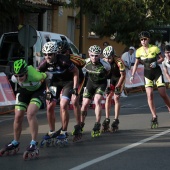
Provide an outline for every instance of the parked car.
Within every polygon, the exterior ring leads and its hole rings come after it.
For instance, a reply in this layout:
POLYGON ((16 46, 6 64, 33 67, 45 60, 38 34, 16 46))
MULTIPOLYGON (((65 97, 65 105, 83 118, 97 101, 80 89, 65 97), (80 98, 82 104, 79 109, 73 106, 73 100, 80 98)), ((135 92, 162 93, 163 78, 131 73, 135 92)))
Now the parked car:
MULTIPOLYGON (((14 60, 22 58, 25 58, 25 48, 19 43, 18 38, 18 32, 9 32, 3 34, 0 39, 0 72, 5 72, 6 75, 9 75, 11 66, 14 60)), ((73 54, 79 54, 79 50, 67 36, 61 34, 49 32, 40 31, 36 31, 37 33, 37 40, 33 47, 30 47, 28 50, 28 64, 30 64, 34 66, 35 67, 37 67, 39 63, 43 60, 43 56, 41 50, 43 45, 48 41, 56 41, 54 42, 62 41, 66 41, 69 43, 71 50, 73 54)))

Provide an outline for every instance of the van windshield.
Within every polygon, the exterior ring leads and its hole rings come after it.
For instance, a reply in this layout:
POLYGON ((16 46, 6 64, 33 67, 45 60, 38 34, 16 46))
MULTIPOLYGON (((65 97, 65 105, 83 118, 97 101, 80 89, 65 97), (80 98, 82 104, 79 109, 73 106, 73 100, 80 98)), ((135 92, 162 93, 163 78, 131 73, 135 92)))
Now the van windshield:
MULTIPOLYGON (((2 38, 1 37, 0 52, 0 63, 7 66, 8 62, 13 61, 19 58, 24 58, 25 56, 25 50, 23 46, 21 46, 18 40, 18 33, 12 33, 8 34, 4 34, 2 38)), ((31 58, 32 58, 32 54, 33 54, 32 48, 29 48, 28 52, 29 54, 27 55, 31 58)))

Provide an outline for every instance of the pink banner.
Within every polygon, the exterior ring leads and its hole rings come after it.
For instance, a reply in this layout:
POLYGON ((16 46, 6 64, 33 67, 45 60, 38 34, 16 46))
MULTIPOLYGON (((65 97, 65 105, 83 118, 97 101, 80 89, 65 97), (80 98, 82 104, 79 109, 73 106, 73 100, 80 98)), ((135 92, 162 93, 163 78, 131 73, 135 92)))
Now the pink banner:
MULTIPOLYGON (((132 74, 133 67, 131 67, 131 70, 128 70, 127 68, 126 73, 126 78, 125 87, 128 88, 136 87, 140 86, 144 86, 144 66, 142 65, 138 65, 138 67, 134 77, 133 83, 130 83, 130 78, 132 74)), ((165 82, 169 82, 168 81, 165 75, 163 69, 162 72, 163 73, 165 82)), ((160 64, 161 70, 162 68, 162 64, 160 64)), ((170 73, 170 70, 169 71, 170 73)))
POLYGON ((13 92, 12 88, 5 74, 4 73, 0 73, 0 106, 14 105, 15 103, 15 96, 13 92))

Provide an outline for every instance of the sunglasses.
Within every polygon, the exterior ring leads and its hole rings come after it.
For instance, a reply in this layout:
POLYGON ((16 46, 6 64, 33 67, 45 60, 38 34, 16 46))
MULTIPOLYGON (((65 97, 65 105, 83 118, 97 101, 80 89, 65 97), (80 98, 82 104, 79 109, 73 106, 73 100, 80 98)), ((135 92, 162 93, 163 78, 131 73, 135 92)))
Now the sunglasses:
POLYGON ((140 41, 144 41, 142 40, 146 41, 148 39, 146 38, 142 38, 144 39, 140 39, 140 41))
POLYGON ((89 55, 92 57, 98 57, 100 55, 89 55))
POLYGON ((44 56, 52 56, 54 54, 52 53, 48 53, 46 54, 45 52, 44 56))
POLYGON ((17 78, 18 77, 22 77, 26 74, 24 73, 25 74, 13 75, 17 78))

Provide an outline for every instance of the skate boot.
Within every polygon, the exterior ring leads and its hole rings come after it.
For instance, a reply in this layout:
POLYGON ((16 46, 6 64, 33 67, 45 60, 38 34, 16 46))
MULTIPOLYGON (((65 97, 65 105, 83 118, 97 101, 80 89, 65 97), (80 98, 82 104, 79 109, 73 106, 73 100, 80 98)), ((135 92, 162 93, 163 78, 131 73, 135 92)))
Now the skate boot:
POLYGON ((42 141, 40 143, 40 147, 44 147, 42 146, 46 145, 46 147, 49 147, 50 145, 55 146, 54 143, 55 145, 56 138, 60 133, 61 129, 59 129, 59 130, 55 132, 55 131, 52 132, 50 131, 44 136, 42 141))
MULTIPOLYGON (((83 134, 84 128, 83 130, 85 123, 83 122, 80 123, 81 131, 83 134)), ((74 135, 75 128, 72 132, 72 135, 74 135)))
POLYGON ((73 141, 74 142, 75 142, 81 139, 82 137, 82 130, 80 129, 82 129, 80 125, 75 125, 74 127, 73 136, 74 134, 73 141))
POLYGON ((84 127, 85 123, 83 122, 80 123, 81 129, 82 134, 84 130, 84 127))
POLYGON ((109 132, 110 130, 110 125, 109 127, 110 121, 110 120, 111 119, 107 118, 103 121, 102 126, 102 130, 100 131, 105 132, 109 132))
POLYGON ((56 146, 64 147, 65 146, 68 144, 68 133, 66 131, 62 131, 62 129, 60 133, 57 137, 56 140, 56 146))
POLYGON ((38 142, 36 142, 36 143, 31 141, 30 145, 29 145, 23 155, 23 159, 26 160, 37 158, 39 157, 39 148, 37 148, 38 142))
POLYGON ((100 130, 101 124, 97 122, 96 122, 92 131, 91 134, 92 137, 96 137, 100 136, 101 132, 100 134, 100 130))
POLYGON ((119 119, 114 119, 112 124, 111 127, 111 132, 115 132, 118 131, 119 126, 118 128, 119 123, 119 119))
POLYGON ((152 118, 151 123, 151 129, 159 128, 158 127, 158 117, 156 115, 156 118, 152 118))
POLYGON ((20 143, 19 142, 15 144, 14 144, 13 140, 12 142, 6 145, 5 146, 5 147, 0 150, 0 156, 7 155, 15 155, 19 150, 19 145, 20 143))

